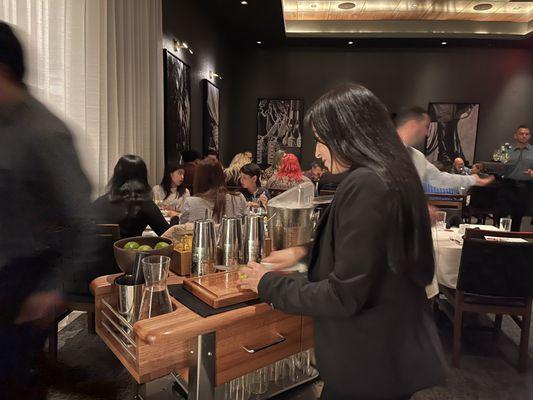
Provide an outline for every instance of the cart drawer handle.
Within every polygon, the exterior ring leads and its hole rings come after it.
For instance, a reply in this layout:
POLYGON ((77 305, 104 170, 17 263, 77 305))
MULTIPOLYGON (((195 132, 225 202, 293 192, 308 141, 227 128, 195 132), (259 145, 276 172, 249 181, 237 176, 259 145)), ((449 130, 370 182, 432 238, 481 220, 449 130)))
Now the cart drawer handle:
POLYGON ((241 345, 241 348, 245 350, 247 352, 253 354, 271 347, 275 345, 279 344, 285 341, 286 339, 282 334, 276 333, 277 337, 273 343, 268 344, 254 348, 249 348, 245 345, 241 345))

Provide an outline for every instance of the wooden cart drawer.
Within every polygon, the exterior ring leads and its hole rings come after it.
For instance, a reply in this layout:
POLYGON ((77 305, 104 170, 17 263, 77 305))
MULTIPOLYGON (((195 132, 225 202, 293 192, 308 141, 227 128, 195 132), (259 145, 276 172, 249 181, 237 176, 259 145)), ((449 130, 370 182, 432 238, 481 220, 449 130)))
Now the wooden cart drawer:
POLYGON ((302 322, 301 317, 284 314, 275 310, 257 317, 251 317, 231 327, 218 331, 216 338, 216 380, 219 385, 291 355, 299 352, 301 345, 301 334, 302 322))

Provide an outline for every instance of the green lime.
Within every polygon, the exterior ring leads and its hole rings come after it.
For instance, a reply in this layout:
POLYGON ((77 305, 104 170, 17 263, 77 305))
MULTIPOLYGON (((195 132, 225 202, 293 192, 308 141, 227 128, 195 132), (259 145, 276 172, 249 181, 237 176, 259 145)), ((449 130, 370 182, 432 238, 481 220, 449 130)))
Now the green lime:
POLYGON ((164 248, 169 246, 169 244, 165 242, 159 242, 155 245, 154 249, 159 249, 164 248))
POLYGON ((153 250, 151 246, 147 245, 141 245, 143 246, 139 246, 137 250, 140 251, 148 251, 153 250))
POLYGON ((244 273, 242 272, 239 272, 238 275, 239 279, 246 279, 247 277, 248 276, 244 273))
POLYGON ((130 241, 125 244, 123 248, 126 249, 131 250, 135 250, 139 248, 140 246, 137 242, 133 241, 130 241))

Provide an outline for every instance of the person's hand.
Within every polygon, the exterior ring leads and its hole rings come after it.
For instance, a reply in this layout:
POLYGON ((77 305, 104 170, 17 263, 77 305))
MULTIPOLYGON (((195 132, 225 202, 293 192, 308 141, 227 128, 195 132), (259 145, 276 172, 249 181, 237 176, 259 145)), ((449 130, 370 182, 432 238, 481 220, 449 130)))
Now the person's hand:
POLYGON ((247 202, 248 207, 259 208, 260 205, 258 204, 260 203, 254 202, 247 202))
POLYGON ((287 268, 295 264, 304 257, 306 256, 307 252, 306 247, 298 246, 272 252, 268 257, 263 258, 263 262, 271 264, 271 270, 277 270, 287 268))
POLYGON ((269 270, 268 270, 260 264, 255 262, 250 262, 244 267, 238 270, 239 280, 237 285, 239 289, 246 289, 251 290, 256 293, 258 293, 258 285, 261 279, 269 270))
POLYGON ((494 182, 495 179, 494 176, 490 175, 488 177, 484 178, 480 178, 479 175, 472 175, 476 177, 476 181, 475 185, 478 186, 486 186, 494 182))
POLYGON ((268 202, 268 199, 266 195, 264 193, 260 195, 259 198, 260 203, 261 203, 265 208, 268 202))
POLYGON ((171 218, 177 216, 181 215, 180 214, 179 212, 174 210, 168 209, 166 211, 165 209, 166 215, 166 216, 171 218))

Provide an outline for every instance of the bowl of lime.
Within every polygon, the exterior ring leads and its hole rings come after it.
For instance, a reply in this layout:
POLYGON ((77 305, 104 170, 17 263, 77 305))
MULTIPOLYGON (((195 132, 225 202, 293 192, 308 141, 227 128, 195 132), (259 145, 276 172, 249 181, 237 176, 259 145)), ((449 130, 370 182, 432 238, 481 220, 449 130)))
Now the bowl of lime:
POLYGON ((113 248, 116 262, 120 269, 126 274, 131 274, 137 253, 142 252, 151 255, 161 255, 170 257, 173 250, 172 240, 161 237, 137 236, 139 237, 132 237, 119 240, 114 243, 113 248))

